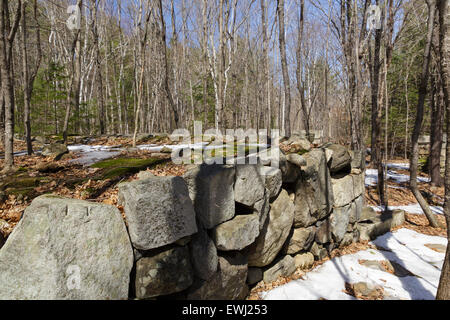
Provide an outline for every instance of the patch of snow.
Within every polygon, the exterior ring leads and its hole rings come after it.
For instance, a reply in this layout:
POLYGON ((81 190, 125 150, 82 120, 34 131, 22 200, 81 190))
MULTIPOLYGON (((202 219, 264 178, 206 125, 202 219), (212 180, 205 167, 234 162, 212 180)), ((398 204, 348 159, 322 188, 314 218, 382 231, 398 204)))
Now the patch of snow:
POLYGON ((307 273, 303 279, 293 281, 267 292, 261 294, 262 298, 268 300, 316 300, 322 298, 330 300, 354 300, 355 298, 345 293, 345 283, 353 283, 364 282, 383 287, 387 298, 392 299, 421 300, 431 300, 435 298, 440 277, 440 273, 445 255, 427 248, 424 244, 436 244, 447 245, 447 240, 442 237, 427 236, 408 229, 401 229, 395 232, 386 234, 371 242, 390 251, 369 249, 353 254, 335 258, 307 273), (366 267, 360 264, 358 260, 374 260, 378 261, 389 260, 399 264, 417 276, 398 277, 390 273, 366 267))
MULTIPOLYGON (((418 203, 416 204, 412 204, 404 206, 389 206, 389 210, 403 210, 411 214, 424 214, 424 213, 422 209, 418 203)), ((438 206, 430 206, 431 211, 436 214, 440 214, 440 215, 444 214, 443 208, 438 206)), ((372 206, 372 208, 376 211, 383 211, 384 209, 383 207, 379 206, 372 206)))
MULTIPOLYGON (((377 169, 366 169, 365 180, 365 185, 368 186, 376 186, 378 182, 378 173, 377 169)), ((388 170, 387 173, 387 178, 388 180, 392 180, 398 183, 402 183, 409 182, 411 176, 403 174, 399 174, 393 170, 388 170)), ((422 182, 427 183, 431 181, 430 178, 424 177, 420 177, 421 176, 417 177, 417 182, 422 182)))
POLYGON ((76 145, 71 145, 73 146, 68 146, 69 151, 75 152, 81 156, 76 159, 70 160, 70 162, 80 164, 86 166, 91 165, 97 162, 112 158, 120 154, 121 149, 117 147, 103 146, 76 145))

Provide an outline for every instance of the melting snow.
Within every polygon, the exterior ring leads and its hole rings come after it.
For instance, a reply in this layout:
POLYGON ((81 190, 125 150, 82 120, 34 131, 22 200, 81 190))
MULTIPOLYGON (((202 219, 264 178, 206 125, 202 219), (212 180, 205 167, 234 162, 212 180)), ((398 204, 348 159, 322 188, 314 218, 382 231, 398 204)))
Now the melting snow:
MULTIPOLYGON (((422 209, 419 204, 409 204, 411 205, 401 206, 389 206, 390 211, 391 210, 403 210, 411 214, 424 214, 423 210, 422 209)), ((430 206, 430 208, 434 214, 444 214, 443 208, 438 206, 430 206)), ((372 206, 373 209, 377 211, 381 211, 385 209, 380 206, 372 206)))
POLYGON ((383 287, 385 299, 428 300, 435 299, 445 254, 437 252, 425 246, 430 244, 447 245, 447 240, 442 237, 429 236, 407 229, 401 229, 395 232, 384 234, 371 243, 390 251, 368 249, 357 253, 332 259, 305 275, 303 280, 292 281, 282 286, 261 294, 262 299, 273 300, 316 300, 322 298, 330 300, 351 300, 355 298, 343 292, 345 288, 345 283, 353 283, 364 282, 383 287), (416 276, 399 277, 387 272, 374 269, 361 265, 357 260, 389 260, 397 263, 408 270, 416 276))
MULTIPOLYGON (((377 169, 366 169, 365 180, 365 185, 368 186, 376 186, 378 182, 378 173, 377 169)), ((388 180, 392 180, 398 183, 402 183, 409 182, 411 176, 403 174, 399 174, 393 170, 388 170, 387 173, 387 178, 388 180)), ((419 176, 417 179, 418 182, 423 182, 427 183, 430 182, 430 178, 422 177, 419 176)), ((390 165, 399 165, 397 164, 388 164, 388 168, 389 166, 390 165)), ((401 169, 398 166, 397 169, 401 169)), ((400 188, 402 187, 398 187, 396 188, 400 188)))

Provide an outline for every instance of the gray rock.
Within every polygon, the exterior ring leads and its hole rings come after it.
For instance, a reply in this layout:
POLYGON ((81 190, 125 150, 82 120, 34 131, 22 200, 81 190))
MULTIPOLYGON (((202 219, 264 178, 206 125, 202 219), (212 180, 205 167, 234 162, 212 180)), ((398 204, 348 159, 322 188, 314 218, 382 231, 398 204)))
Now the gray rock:
POLYGON ((259 230, 263 230, 262 229, 267 219, 270 208, 269 196, 269 192, 266 188, 265 193, 263 199, 260 200, 255 203, 254 208, 258 214, 259 218, 259 230))
POLYGON ((185 247, 176 247, 149 257, 144 257, 137 261, 136 266, 136 279, 135 283, 136 293, 136 298, 142 299, 171 294, 182 291, 190 286, 193 282, 193 273, 189 258, 189 250, 185 247))
POLYGON ((279 166, 282 173, 282 181, 285 183, 292 183, 296 181, 301 174, 301 169, 288 161, 286 156, 280 149, 279 156, 279 166))
POLYGON ((328 254, 328 252, 323 246, 318 244, 315 241, 312 246, 310 251, 313 255, 315 259, 316 260, 320 261, 326 258, 328 254))
POLYGON ((371 217, 370 220, 366 220, 366 223, 358 223, 357 228, 360 234, 360 241, 368 241, 372 240, 381 235, 385 234, 389 232, 394 228, 399 226, 403 224, 405 220, 404 214, 404 210, 395 210, 395 211, 371 217))
POLYGON ((251 215, 239 215, 233 218, 233 219, 218 226, 213 230, 212 236, 216 245, 219 250, 226 251, 241 250, 253 243, 259 234, 259 218, 258 214, 253 214, 251 215))
POLYGON ((128 299, 130 275, 133 264, 133 252, 123 219, 118 209, 112 206, 51 196, 42 196, 35 199, 25 211, 22 219, 12 233, 0 252, 0 299, 23 300, 46 299, 50 300, 61 299, 128 299))
POLYGON ((203 280, 208 280, 216 273, 218 264, 218 256, 216 247, 212 239, 208 235, 206 231, 201 228, 200 227, 198 233, 192 237, 192 240, 189 245, 191 257, 193 268, 197 277, 203 280))
POLYGON ((69 151, 66 145, 58 143, 52 143, 50 144, 44 145, 43 149, 42 150, 42 155, 46 157, 52 157, 55 161, 59 161, 62 157, 65 154, 69 153, 69 151))
POLYGON ((360 222, 371 221, 373 222, 374 221, 378 218, 379 214, 371 207, 363 207, 362 212, 361 210, 361 215, 358 221, 360 222))
POLYGON ((304 166, 306 166, 307 163, 305 159, 301 155, 294 153, 292 154, 288 154, 286 157, 287 161, 300 168, 304 166))
POLYGON ((178 177, 150 177, 144 180, 139 180, 121 184, 119 186, 119 202, 123 204, 128 224, 130 237, 134 247, 143 250, 147 250, 161 247, 173 243, 182 238, 193 234, 197 232, 194 209, 190 199, 187 187, 182 178, 178 177))
POLYGON ((140 180, 142 180, 154 177, 156 176, 149 171, 142 171, 137 174, 137 178, 140 180))
POLYGON ((307 161, 307 165, 302 173, 302 178, 297 181, 295 192, 295 216, 294 221, 295 227, 307 227, 313 224, 318 220, 324 219, 330 214, 333 206, 334 200, 331 184, 331 177, 328 169, 326 165, 325 153, 319 149, 315 149, 303 156, 307 161))
POLYGON ((332 178, 331 181, 332 189, 334 197, 334 203, 335 207, 343 207, 349 204, 356 198, 354 194, 353 186, 354 186, 353 182, 353 178, 350 174, 340 178, 332 178))
POLYGON ((282 144, 284 144, 289 146, 291 151, 295 153, 301 152, 310 151, 312 147, 310 142, 308 140, 301 136, 297 135, 292 135, 287 141, 282 144))
POLYGON ((288 236, 293 223, 294 213, 294 206, 288 195, 288 193, 283 189, 277 199, 272 203, 268 218, 256 241, 247 250, 249 266, 262 267, 269 265, 275 258, 280 251, 284 243, 288 236))
POLYGON ((315 227, 311 227, 307 228, 303 228, 293 229, 293 230, 287 240, 284 252, 285 253, 290 255, 295 254, 301 251, 307 251, 310 247, 315 237, 315 227))
POLYGON ((365 191, 365 176, 362 172, 361 174, 354 175, 354 174, 351 175, 353 180, 353 195, 355 198, 359 197, 363 195, 365 191))
POLYGON ((251 207, 253 207, 257 201, 263 199, 265 190, 265 177, 261 175, 260 171, 259 166, 255 165, 236 165, 236 176, 234 188, 235 197, 235 201, 244 205, 251 207))
POLYGON ((268 195, 270 199, 271 199, 277 196, 281 188, 282 184, 282 174, 281 170, 277 168, 261 166, 259 169, 260 170, 260 174, 265 178, 265 187, 267 191, 268 189, 268 195))
POLYGON ((248 289, 246 283, 248 271, 247 260, 242 254, 237 252, 235 253, 229 253, 219 256, 219 264, 217 272, 207 281, 197 279, 189 289, 187 297, 190 300, 236 300, 245 299, 248 289))
POLYGON ((314 255, 310 252, 306 252, 308 253, 299 254, 294 257, 294 263, 296 268, 303 269, 307 269, 311 268, 314 263, 314 255))
POLYGON ((350 152, 350 154, 352 159, 351 163, 351 167, 354 168, 363 170, 365 167, 365 161, 366 163, 365 155, 365 151, 363 150, 354 150, 350 152))
POLYGON ((331 230, 331 224, 329 220, 327 219, 328 220, 321 221, 316 224, 317 228, 316 229, 315 237, 315 241, 321 244, 325 244, 330 242, 332 241, 331 230))
POLYGON ((211 229, 219 224, 232 219, 235 214, 235 203, 234 192, 235 170, 233 166, 211 165, 200 165, 190 170, 183 176, 188 186, 190 196, 194 203, 195 211, 199 220, 206 229, 211 229))
POLYGON ((333 211, 330 217, 330 221, 331 231, 334 238, 337 243, 341 242, 345 234, 346 234, 349 223, 351 212, 355 211, 356 205, 353 203, 344 207, 336 208, 333 211))
POLYGON ((331 173, 337 173, 345 169, 350 168, 351 162, 351 158, 349 153, 347 149, 343 146, 335 144, 331 145, 326 148, 332 150, 332 154, 331 159, 329 166, 331 173))
POLYGON ((350 213, 349 219, 349 223, 353 224, 359 221, 360 221, 361 216, 364 205, 364 195, 359 196, 361 197, 356 198, 354 202, 354 206, 352 206, 352 209, 350 213))
POLYGON ((391 224, 391 229, 394 228, 398 227, 404 224, 405 222, 405 216, 406 212, 403 210, 393 210, 391 214, 392 219, 391 224))
POLYGON ((346 232, 341 242, 340 243, 340 247, 344 247, 349 245, 353 243, 354 235, 354 233, 352 232, 346 232))
POLYGON ((292 275, 295 271, 296 269, 294 259, 289 255, 288 255, 263 272, 263 279, 265 283, 269 283, 273 282, 279 278, 277 277, 288 277, 292 275))
POLYGON ((259 283, 262 279, 263 281, 263 272, 261 268, 254 268, 252 267, 248 269, 247 282, 249 285, 253 285, 259 283))

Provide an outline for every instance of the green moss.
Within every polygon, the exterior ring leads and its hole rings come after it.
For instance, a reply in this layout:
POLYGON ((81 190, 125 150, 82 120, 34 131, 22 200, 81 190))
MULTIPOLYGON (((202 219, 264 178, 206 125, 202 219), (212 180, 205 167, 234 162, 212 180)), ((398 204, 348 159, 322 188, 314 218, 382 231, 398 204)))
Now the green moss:
POLYGON ((41 178, 29 177, 23 177, 17 176, 9 179, 4 182, 0 187, 1 190, 1 188, 5 189, 10 188, 18 189, 23 188, 29 188, 34 187, 32 188, 39 186, 41 178))
POLYGON ((36 194, 34 187, 30 187, 30 188, 9 189, 6 190, 6 194, 9 195, 14 195, 17 197, 22 196, 22 198, 33 198, 36 194))
POLYGON ((113 179, 119 177, 131 175, 139 172, 148 168, 169 160, 165 159, 151 158, 147 159, 125 158, 116 158, 118 159, 113 159, 102 161, 91 166, 91 167, 103 169, 100 175, 100 179, 113 179))

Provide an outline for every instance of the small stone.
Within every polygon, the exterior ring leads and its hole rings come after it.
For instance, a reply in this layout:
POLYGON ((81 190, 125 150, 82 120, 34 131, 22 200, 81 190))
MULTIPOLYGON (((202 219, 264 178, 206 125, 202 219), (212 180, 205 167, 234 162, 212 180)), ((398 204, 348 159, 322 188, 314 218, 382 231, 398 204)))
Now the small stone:
POLYGON ((259 218, 258 214, 253 214, 251 215, 243 215, 237 216, 231 220, 216 227, 213 231, 213 238, 218 249, 224 251, 228 251, 241 250, 253 243, 259 234, 259 218))
POLYGON ((252 267, 248 269, 247 282, 249 285, 253 285, 256 284, 262 280, 263 280, 263 272, 261 268, 256 268, 252 267))
POLYGON ((310 252, 306 252, 308 253, 299 254, 294 257, 294 259, 295 267, 303 270, 311 268, 314 263, 314 255, 310 252))
POLYGON ((288 277, 292 275, 295 271, 296 270, 294 260, 290 255, 287 255, 272 266, 266 270, 265 270, 263 274, 263 278, 265 283, 270 283, 274 281, 279 277, 288 277))
POLYGON ((182 291, 190 286, 193 282, 193 273, 189 258, 189 253, 186 247, 176 247, 150 257, 144 257, 137 261, 136 266, 136 298, 142 299, 171 294, 182 291))

